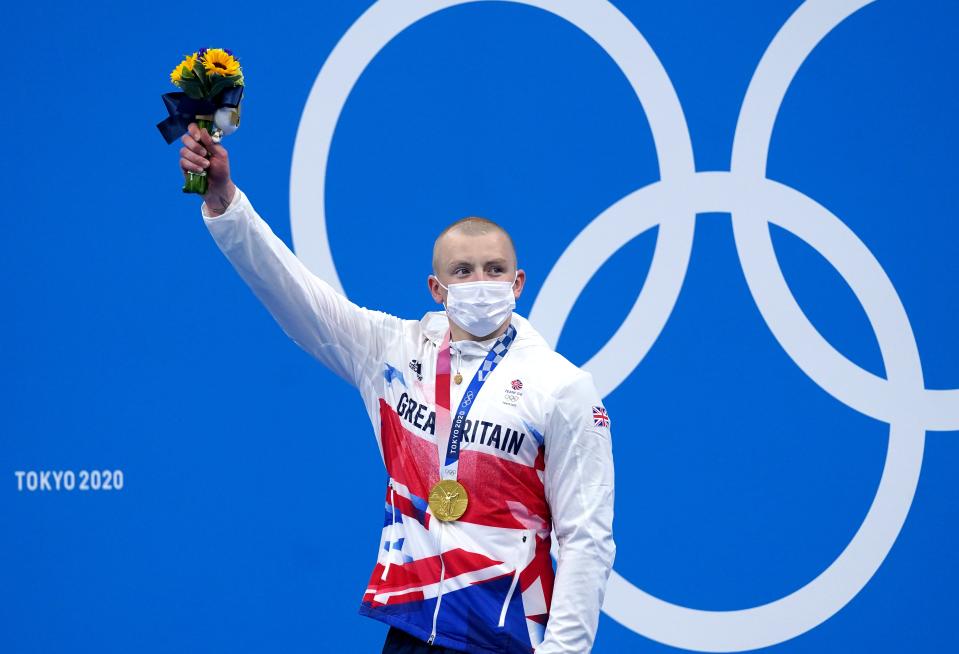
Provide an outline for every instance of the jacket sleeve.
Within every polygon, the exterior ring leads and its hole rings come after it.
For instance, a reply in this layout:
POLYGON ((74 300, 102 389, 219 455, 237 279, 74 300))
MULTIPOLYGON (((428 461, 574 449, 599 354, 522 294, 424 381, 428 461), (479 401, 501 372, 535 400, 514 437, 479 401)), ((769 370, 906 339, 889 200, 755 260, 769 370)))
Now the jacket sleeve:
POLYGON ((386 346, 397 332, 402 330, 403 321, 387 314, 362 308, 354 304, 312 273, 274 233, 256 212, 242 191, 238 189, 225 213, 214 217, 201 207, 203 218, 216 243, 254 293, 259 298, 289 337, 342 378, 356 386, 372 373, 371 367, 381 361, 386 346))
POLYGON ((586 654, 592 649, 604 595, 615 553, 612 529, 614 490, 614 477, 609 426, 595 425, 594 407, 603 407, 590 375, 579 371, 576 378, 558 392, 556 406, 548 420, 545 438, 545 488, 553 519, 553 528, 558 544, 558 557, 550 613, 543 641, 536 649, 536 654, 586 654))

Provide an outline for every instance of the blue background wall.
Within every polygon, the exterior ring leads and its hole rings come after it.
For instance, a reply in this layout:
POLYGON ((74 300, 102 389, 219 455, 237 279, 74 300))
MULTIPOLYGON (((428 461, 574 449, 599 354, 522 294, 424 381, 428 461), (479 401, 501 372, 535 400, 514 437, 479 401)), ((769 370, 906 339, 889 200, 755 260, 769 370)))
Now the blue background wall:
MULTIPOLYGON (((166 147, 156 130, 169 71, 187 51, 218 44, 239 53, 247 81, 242 130, 228 140, 235 180, 278 234, 290 242, 290 165, 299 119, 317 72, 369 1, 303 4, 235 2, 220 7, 178 6, 167 17, 155 6, 17 4, 0 25, 3 123, 0 364, 0 652, 378 651, 386 628, 355 614, 377 548, 383 471, 358 395, 290 343, 220 255, 200 219, 198 198, 181 194, 176 146, 166 147), (122 491, 18 491, 16 471, 122 469, 122 491)), ((331 149, 326 210, 331 250, 346 293, 357 302, 411 318, 433 309, 425 284, 433 234, 464 214, 487 215, 511 228, 530 280, 517 310, 528 315, 543 281, 566 246, 602 209, 660 176, 647 119, 621 72, 597 44, 562 19, 533 8, 491 1, 449 9, 419 22, 389 43, 363 74, 345 106, 331 149)), ((811 581, 837 558, 865 517, 883 471, 889 426, 843 405, 811 381, 779 346, 752 300, 736 253, 728 213, 699 215, 689 268, 677 305, 658 340, 628 380, 609 396, 617 471, 617 571, 645 591, 676 604, 712 611, 746 608, 778 599, 811 581)), ((954 3, 879 0, 846 19, 809 56, 786 95, 772 138, 768 175, 824 204, 866 244, 895 285, 916 336, 927 389, 959 387, 956 122, 959 10, 954 3)), ((777 652, 956 651, 959 572, 959 440, 955 431, 929 431, 918 488, 907 520, 886 561, 860 594, 823 625, 770 649, 777 652)), ((733 134, 745 90, 766 47, 800 2, 614 2, 645 36, 667 70, 685 112, 699 170, 729 170, 733 134)), ((777 257, 803 310, 827 340, 852 361, 879 376, 885 373, 876 338, 851 289, 820 254, 784 230, 772 228, 777 257)), ((592 279, 569 318, 557 348, 576 363, 585 363, 615 332, 642 286, 656 242, 655 228, 622 247, 592 279)), ((674 652, 602 615, 595 652, 674 652)))

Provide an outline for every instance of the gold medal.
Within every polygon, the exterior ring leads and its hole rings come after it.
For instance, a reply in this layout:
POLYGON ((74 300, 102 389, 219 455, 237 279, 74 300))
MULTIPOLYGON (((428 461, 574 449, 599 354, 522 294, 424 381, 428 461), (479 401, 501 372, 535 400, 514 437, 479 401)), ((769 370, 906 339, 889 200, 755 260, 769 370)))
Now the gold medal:
POLYGON ((440 481, 434 485, 429 494, 428 503, 434 517, 444 522, 457 520, 465 513, 468 503, 468 495, 464 486, 454 480, 447 479, 440 481))
POLYGON ((453 378, 454 383, 458 385, 462 383, 463 379, 463 377, 460 372, 456 372, 456 373, 453 378))

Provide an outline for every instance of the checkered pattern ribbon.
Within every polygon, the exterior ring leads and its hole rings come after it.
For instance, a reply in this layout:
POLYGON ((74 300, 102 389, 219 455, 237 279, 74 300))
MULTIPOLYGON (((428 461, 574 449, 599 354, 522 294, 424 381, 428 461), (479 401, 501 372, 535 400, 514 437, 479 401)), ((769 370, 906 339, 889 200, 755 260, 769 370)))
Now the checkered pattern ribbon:
MULTIPOLYGON (((461 441, 467 416, 486 380, 507 354, 517 334, 517 330, 513 325, 509 325, 506 331, 492 347, 466 389, 455 413, 451 417, 445 459, 440 471, 443 479, 456 479, 457 470, 461 441)), ((442 422, 439 415, 444 399, 447 407, 449 406, 449 337, 447 336, 439 353, 437 369, 437 436, 442 437, 439 428, 442 422)))

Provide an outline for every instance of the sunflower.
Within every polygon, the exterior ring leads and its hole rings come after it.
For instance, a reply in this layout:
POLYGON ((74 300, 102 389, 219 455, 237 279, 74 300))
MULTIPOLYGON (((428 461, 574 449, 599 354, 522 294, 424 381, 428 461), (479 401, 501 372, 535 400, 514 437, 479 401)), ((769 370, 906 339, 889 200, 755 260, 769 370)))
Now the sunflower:
POLYGON ((240 75, 240 66, 238 61, 228 52, 222 49, 216 48, 208 49, 203 53, 201 60, 208 75, 218 75, 227 77, 240 75))
POLYGON ((170 78, 173 84, 180 86, 180 85, 184 72, 192 72, 197 61, 197 53, 194 53, 185 57, 183 61, 174 68, 170 75, 170 78))

